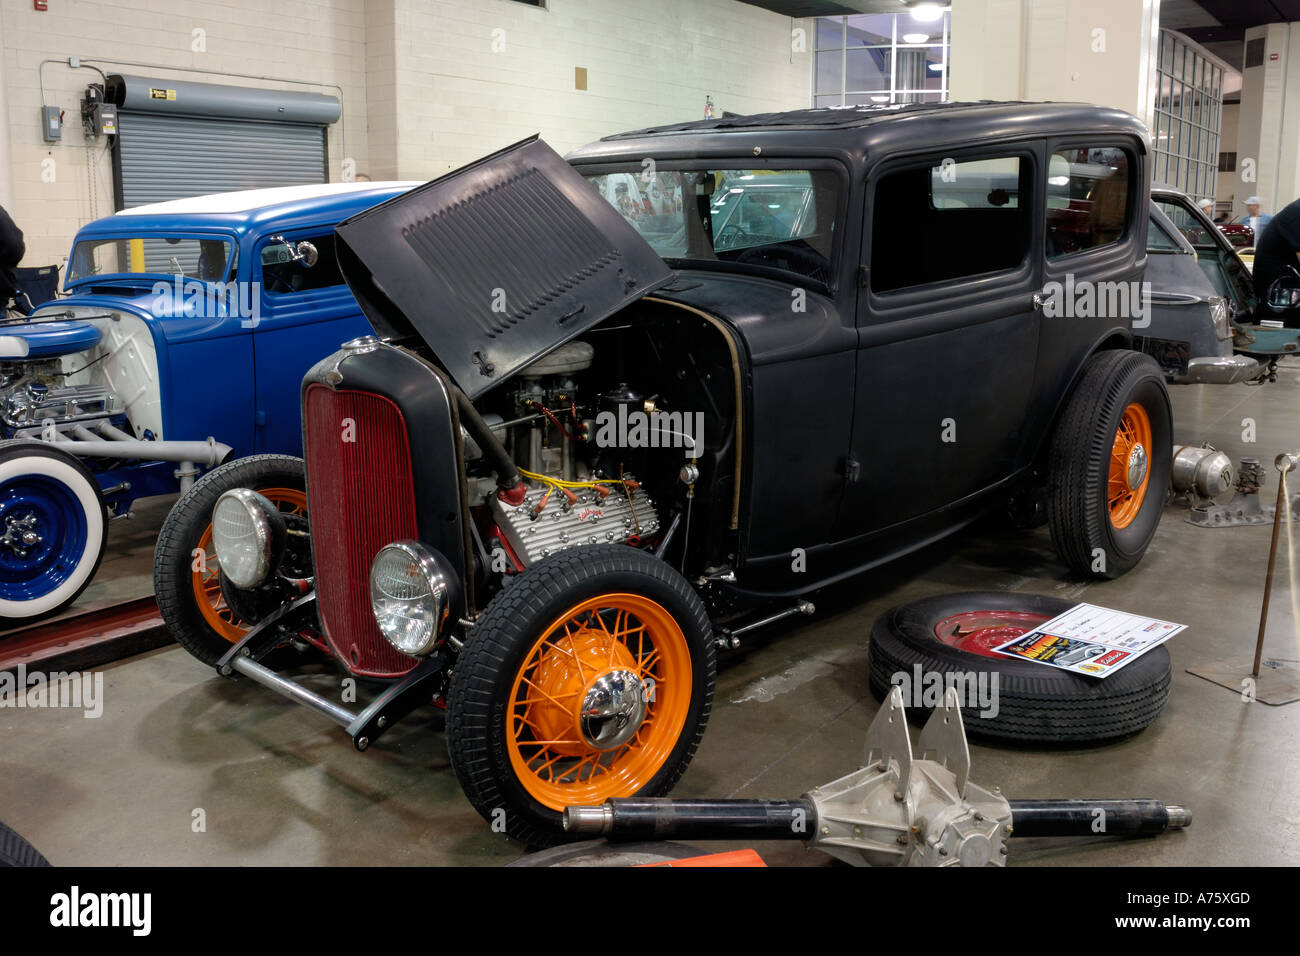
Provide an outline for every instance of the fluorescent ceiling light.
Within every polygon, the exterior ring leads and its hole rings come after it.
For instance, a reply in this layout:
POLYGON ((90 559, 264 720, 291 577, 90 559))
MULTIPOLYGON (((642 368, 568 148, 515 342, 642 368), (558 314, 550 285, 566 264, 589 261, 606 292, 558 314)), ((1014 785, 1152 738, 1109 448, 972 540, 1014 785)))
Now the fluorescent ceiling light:
POLYGON ((903 43, 914 44, 921 44, 926 42, 930 39, 929 34, 923 33, 907 33, 902 36, 903 43))
POLYGON ((889 96, 885 95, 874 95, 870 97, 872 102, 879 103, 885 103, 889 102, 889 96))
POLYGON ((942 72, 944 64, 940 62, 938 63, 932 63, 928 64, 928 69, 933 72, 942 72))
POLYGON ((927 2, 923 2, 909 8, 909 12, 912 18, 919 22, 932 22, 941 18, 943 11, 937 3, 927 2))

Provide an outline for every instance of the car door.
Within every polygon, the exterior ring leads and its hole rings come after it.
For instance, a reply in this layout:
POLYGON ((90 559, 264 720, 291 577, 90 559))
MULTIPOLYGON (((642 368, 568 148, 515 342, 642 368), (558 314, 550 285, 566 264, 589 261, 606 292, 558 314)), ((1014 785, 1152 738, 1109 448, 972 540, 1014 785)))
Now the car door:
POLYGON ((847 537, 871 534, 953 505, 1005 480, 1020 464, 1024 410, 1034 379, 1040 323, 1033 301, 1040 282, 1041 217, 1036 212, 1042 149, 1034 142, 887 158, 868 172, 863 243, 863 287, 859 295, 857 374, 850 471, 839 524, 847 537))
POLYGON ((1204 214, 1195 208, 1189 197, 1182 194, 1161 191, 1153 193, 1152 201, 1196 251, 1197 263, 1217 293, 1228 300, 1232 321, 1249 324, 1255 311, 1256 301, 1252 279, 1249 272, 1239 258, 1231 243, 1204 214))
POLYGON ((1149 192, 1143 145, 1134 138, 1090 135, 1048 140, 1045 151, 1044 242, 1041 250, 1043 286, 1039 297, 1042 309, 1040 343, 1031 407, 1026 411, 1026 436, 1035 447, 1048 437, 1048 431, 1090 354, 1107 342, 1147 329, 1151 317, 1142 285, 1145 266, 1149 192))
POLYGON ((1149 284, 1150 322, 1145 328, 1135 330, 1134 347, 1152 356, 1169 375, 1178 376, 1188 373, 1190 359, 1231 355, 1232 328, 1225 320, 1216 324, 1212 298, 1219 294, 1202 271, 1197 253, 1184 234, 1153 201, 1150 205, 1146 248, 1148 260, 1143 279, 1149 284))
POLYGON ((249 319, 253 329, 255 376, 255 442, 258 452, 301 453, 300 385, 306 372, 320 359, 336 350, 343 341, 373 333, 338 270, 332 226, 318 226, 263 236, 254 247, 255 298, 260 311, 249 319), (305 240, 315 248, 317 256, 314 266, 294 257, 297 246, 305 240))

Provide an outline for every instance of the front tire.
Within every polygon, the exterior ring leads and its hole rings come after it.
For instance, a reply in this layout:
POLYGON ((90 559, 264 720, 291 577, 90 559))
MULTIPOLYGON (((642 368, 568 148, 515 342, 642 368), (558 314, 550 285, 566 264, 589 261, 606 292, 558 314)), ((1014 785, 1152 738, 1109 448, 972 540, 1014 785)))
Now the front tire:
POLYGON ((220 590, 220 566, 212 546, 211 515, 218 498, 228 490, 247 487, 264 495, 284 514, 306 515, 305 474, 303 460, 292 456, 267 454, 243 458, 220 466, 199 479, 174 505, 160 532, 155 551, 154 586, 159 610, 170 632, 187 651, 208 665, 213 665, 241 639, 248 628, 226 604, 220 590))
POLYGON ((1162 371, 1152 358, 1135 351, 1104 351, 1090 359, 1059 420, 1052 441, 1049 463, 1048 516, 1053 546, 1075 575, 1112 580, 1131 569, 1141 560, 1159 524, 1170 475, 1172 451, 1172 410, 1162 371))
POLYGON ((698 745, 710 712, 716 672, 716 652, 711 625, 699 596, 675 570, 642 551, 624 545, 597 545, 566 550, 523 572, 491 601, 470 633, 453 671, 447 695, 447 739, 451 761, 469 801, 486 820, 527 844, 540 847, 563 841, 562 810, 569 805, 598 804, 612 797, 665 795, 683 774, 698 745))
POLYGON ((42 442, 17 440, 0 444, 0 623, 17 624, 58 613, 72 603, 91 581, 101 561, 106 546, 108 518, 100 488, 88 469, 72 454, 42 442))
POLYGON ((46 868, 52 866, 39 851, 15 831, 0 822, 0 868, 35 867, 46 868))

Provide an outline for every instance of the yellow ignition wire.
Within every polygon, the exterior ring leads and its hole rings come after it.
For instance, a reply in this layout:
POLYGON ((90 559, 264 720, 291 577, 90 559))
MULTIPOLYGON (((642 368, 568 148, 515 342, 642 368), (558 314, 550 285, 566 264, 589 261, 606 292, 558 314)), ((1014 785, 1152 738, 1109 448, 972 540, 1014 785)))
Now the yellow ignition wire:
POLYGON ((607 479, 596 481, 567 481, 519 469, 519 474, 528 479, 558 488, 578 488, 597 489, 603 486, 612 484, 623 485, 629 484, 636 488, 638 483, 619 479, 607 479))

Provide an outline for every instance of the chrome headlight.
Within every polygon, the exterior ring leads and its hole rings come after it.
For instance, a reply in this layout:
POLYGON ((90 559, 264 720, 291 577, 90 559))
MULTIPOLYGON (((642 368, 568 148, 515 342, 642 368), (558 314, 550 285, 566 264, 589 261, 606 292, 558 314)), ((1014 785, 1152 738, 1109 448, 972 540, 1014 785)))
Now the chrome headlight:
POLYGON ((1211 296, 1208 300, 1211 312, 1211 316, 1217 337, 1222 341, 1232 337, 1232 331, 1229 319, 1228 301, 1223 297, 1217 296, 1211 296))
POLYGON ((276 568, 283 554, 285 539, 285 519, 269 500, 251 489, 239 488, 223 493, 213 509, 212 522, 213 544, 222 572, 237 588, 248 589, 259 587, 276 568))
POLYGON ((450 613, 458 585, 442 554, 417 541, 405 540, 390 544, 381 549, 373 560, 370 575, 370 596, 374 617, 381 633, 399 652, 414 657, 426 656, 437 647, 444 622, 450 613))

